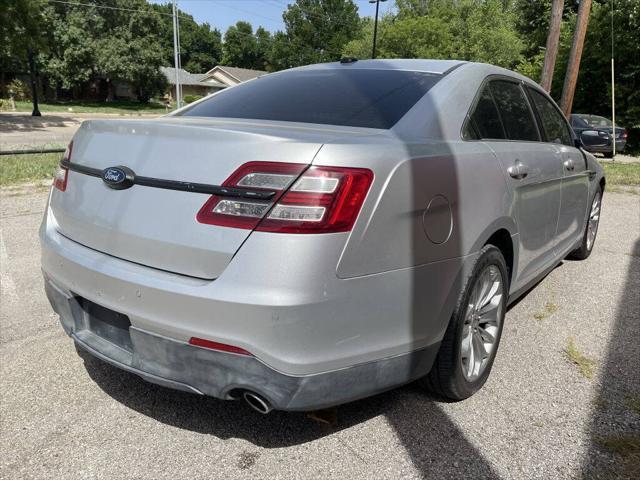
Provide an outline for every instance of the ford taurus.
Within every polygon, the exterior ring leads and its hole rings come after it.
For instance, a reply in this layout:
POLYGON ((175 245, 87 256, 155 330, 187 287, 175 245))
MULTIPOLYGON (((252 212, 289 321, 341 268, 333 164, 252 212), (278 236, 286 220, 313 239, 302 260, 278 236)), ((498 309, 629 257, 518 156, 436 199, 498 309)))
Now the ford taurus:
POLYGON ((47 295, 65 330, 82 351, 163 386, 224 399, 244 399, 257 411, 317 409, 358 399, 416 380, 439 395, 456 400, 468 398, 485 383, 497 354, 507 307, 565 258, 587 259, 596 238, 605 179, 594 157, 582 150, 569 125, 551 98, 531 80, 500 67, 456 61, 402 60, 346 61, 272 73, 213 95, 162 118, 147 120, 93 120, 84 122, 61 160, 41 228, 42 264, 47 295))

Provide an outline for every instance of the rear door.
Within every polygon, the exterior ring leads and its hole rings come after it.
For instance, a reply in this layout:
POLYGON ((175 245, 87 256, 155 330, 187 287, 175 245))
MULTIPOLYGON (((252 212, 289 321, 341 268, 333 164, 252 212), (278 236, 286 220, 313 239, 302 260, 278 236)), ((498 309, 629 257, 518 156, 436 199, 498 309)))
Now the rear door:
POLYGON ((562 174, 562 164, 561 155, 553 145, 543 143, 524 91, 518 81, 500 77, 485 84, 471 117, 478 134, 493 150, 501 163, 512 197, 512 214, 516 221, 519 233, 519 250, 516 281, 512 288, 516 289, 531 279, 542 269, 554 261, 554 241, 560 206, 562 174))
POLYGON ((555 147, 561 156, 563 163, 563 176, 560 212, 557 226, 555 244, 558 254, 563 254, 574 245, 583 234, 588 200, 589 184, 585 158, 581 152, 575 147, 569 126, 564 116, 546 95, 539 90, 527 87, 533 105, 535 109, 543 131, 544 140, 555 147))

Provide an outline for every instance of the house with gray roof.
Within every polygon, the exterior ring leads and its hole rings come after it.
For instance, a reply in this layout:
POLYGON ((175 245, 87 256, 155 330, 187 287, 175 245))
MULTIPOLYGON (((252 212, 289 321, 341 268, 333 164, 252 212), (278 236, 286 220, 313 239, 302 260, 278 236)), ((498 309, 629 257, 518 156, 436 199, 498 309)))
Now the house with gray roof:
MULTIPOLYGON (((209 94, 213 93, 226 87, 227 85, 214 79, 206 78, 207 74, 197 74, 191 73, 183 69, 178 69, 178 78, 181 84, 183 97, 189 95, 205 96, 209 94)), ((172 67, 160 67, 161 72, 165 75, 169 84, 169 88, 167 94, 171 100, 176 98, 176 69, 172 67)))
POLYGON ((261 76, 268 73, 264 71, 247 69, 242 68, 218 65, 213 68, 204 74, 203 81, 213 81, 224 84, 226 86, 234 86, 238 84, 261 76))
MULTIPOLYGON (((191 73, 183 69, 178 69, 178 76, 182 89, 182 93, 183 97, 187 95, 205 96, 230 86, 234 86, 238 84, 258 77, 267 73, 263 71, 217 65, 207 72, 203 74, 199 74, 191 73)), ((167 95, 171 100, 175 99, 176 69, 172 67, 160 67, 161 71, 165 76, 169 84, 167 95)))

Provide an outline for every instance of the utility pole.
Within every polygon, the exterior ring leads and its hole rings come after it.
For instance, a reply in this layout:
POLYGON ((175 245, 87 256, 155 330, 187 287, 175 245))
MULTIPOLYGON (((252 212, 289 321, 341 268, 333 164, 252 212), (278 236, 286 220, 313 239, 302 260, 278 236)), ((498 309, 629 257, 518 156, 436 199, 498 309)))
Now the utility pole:
POLYGON ((589 17, 592 0, 581 0, 579 6, 575 32, 564 82, 560 106, 567 119, 571 113, 575 90, 580 64, 589 17))
POLYGON ((614 0, 611 0, 611 91, 612 113, 612 142, 613 148, 612 152, 613 158, 615 158, 616 152, 616 139, 617 131, 616 133, 615 114, 615 87, 614 64, 614 0))
POLYGON ((180 66, 180 62, 178 32, 179 27, 176 2, 176 0, 173 0, 173 26, 174 48, 175 81, 176 103, 177 108, 181 108, 181 90, 179 74, 180 66))
POLYGON ((545 91, 550 92, 552 83, 558 49, 561 23, 564 4, 564 0, 553 0, 550 25, 546 46, 544 61, 540 84, 545 91))
POLYGON ((369 3, 375 3, 376 5, 375 17, 374 24, 373 41, 372 52, 372 59, 376 59, 376 51, 377 31, 378 21, 379 7, 379 3, 387 1, 388 0, 369 0, 369 3))

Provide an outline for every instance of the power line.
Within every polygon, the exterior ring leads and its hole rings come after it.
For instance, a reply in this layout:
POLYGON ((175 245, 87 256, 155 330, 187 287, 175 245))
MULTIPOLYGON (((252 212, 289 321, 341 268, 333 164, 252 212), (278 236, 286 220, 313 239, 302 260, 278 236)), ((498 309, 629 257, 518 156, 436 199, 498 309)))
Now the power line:
MULTIPOLYGON (((48 2, 73 6, 80 6, 92 8, 99 8, 111 10, 123 11, 141 13, 151 15, 156 14, 171 17, 173 17, 173 14, 161 12, 153 9, 146 10, 126 8, 124 7, 116 7, 98 4, 94 4, 70 1, 62 0, 47 0, 48 2)), ((236 31, 235 33, 238 35, 250 36, 256 39, 255 34, 244 33, 244 32, 236 31)), ((192 15, 185 15, 177 14, 178 17, 185 19, 193 19, 192 15)), ((271 37, 267 40, 274 41, 271 37)), ((217 30, 215 26, 213 30, 217 30)))
MULTIPOLYGON (((82 6, 86 7, 99 8, 111 10, 124 11, 148 14, 156 14, 173 17, 173 15, 169 13, 160 12, 155 10, 151 8, 147 10, 135 9, 128 8, 122 7, 115 7, 106 5, 86 3, 79 2, 75 2, 60 0, 46 0, 51 3, 63 4, 73 6, 82 6)), ((183 18, 190 18, 189 16, 181 15, 177 15, 183 18)))
MULTIPOLYGON (((170 13, 164 13, 151 8, 147 10, 135 9, 123 7, 117 7, 99 4, 85 3, 77 1, 61 0, 47 0, 48 2, 72 6, 79 6, 93 8, 140 13, 149 15, 156 14, 170 17, 174 16, 170 13)), ((233 7, 224 3, 225 0, 200 0, 205 1, 215 2, 223 6, 252 15, 257 16, 273 21, 281 21, 237 7, 233 7)), ((332 20, 328 15, 309 13, 306 16, 327 20, 332 20)), ((255 33, 249 33, 241 32, 236 30, 235 35, 249 36, 255 38, 255 33)), ((186 19, 194 19, 191 15, 185 15, 177 14, 178 17, 186 19)), ((343 26, 352 24, 345 22, 334 22, 334 24, 343 26)), ((260 39, 263 41, 274 42, 273 35, 266 39, 260 39)), ((277 0, 270 0, 274 3, 282 6, 286 6, 277 0)), ((224 32, 220 32, 224 37, 224 32)), ((194 0, 184 0, 187 1, 196 1, 194 0)), ((157 4, 160 5, 167 5, 165 4, 157 4)))

